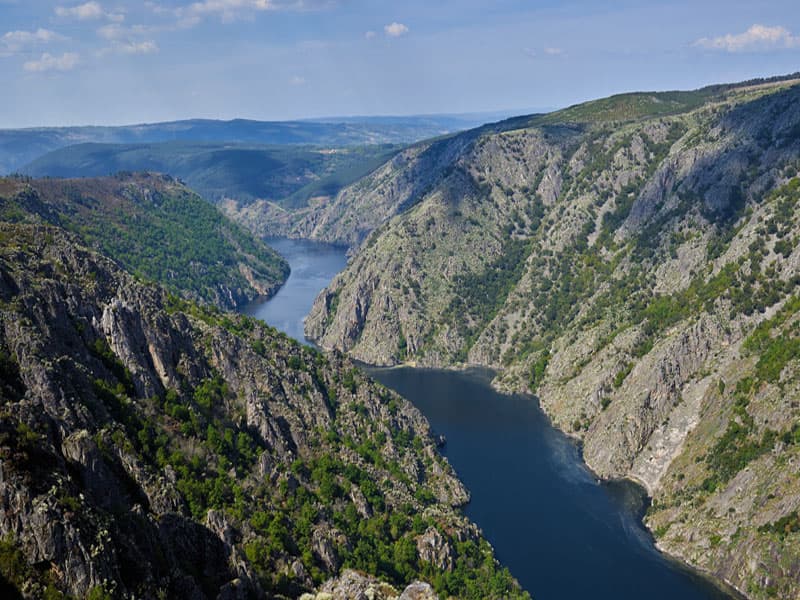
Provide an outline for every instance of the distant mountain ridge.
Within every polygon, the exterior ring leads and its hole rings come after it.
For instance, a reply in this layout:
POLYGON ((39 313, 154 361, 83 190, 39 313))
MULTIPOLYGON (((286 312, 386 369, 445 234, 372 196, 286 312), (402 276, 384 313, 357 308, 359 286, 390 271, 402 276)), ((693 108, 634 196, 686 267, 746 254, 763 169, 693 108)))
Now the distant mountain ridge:
POLYGON ((125 171, 146 171, 170 174, 184 181, 207 200, 214 202, 231 199, 244 206, 261 199, 278 204, 282 210, 305 207, 311 198, 336 195, 342 188, 363 177, 400 151, 404 147, 390 144, 329 148, 307 145, 266 145, 243 143, 178 141, 166 142, 123 144, 85 143, 55 150, 22 167, 20 172, 37 177, 102 177, 125 171))
POLYGON ((707 103, 724 102, 727 95, 745 90, 800 81, 800 72, 789 75, 755 79, 733 84, 716 84, 688 91, 640 92, 623 93, 570 106, 560 110, 520 115, 489 122, 473 129, 419 142, 410 146, 360 180, 340 190, 335 197, 323 199, 317 204, 288 212, 270 202, 262 200, 246 204, 226 203, 220 206, 224 212, 256 233, 268 237, 283 236, 314 239, 348 245, 355 249, 371 231, 392 217, 410 209, 435 187, 441 179, 452 174, 462 153, 481 137, 531 128, 547 129, 549 136, 577 135, 593 127, 660 117, 665 118, 689 112, 707 103))
POLYGON ((439 135, 476 127, 485 121, 478 116, 430 115, 417 117, 349 117, 302 121, 261 121, 242 119, 227 120, 193 119, 159 123, 112 126, 43 127, 18 129, 0 129, 0 174, 11 173, 41 156, 57 149, 83 143, 111 143, 122 144, 176 141, 193 142, 220 142, 287 145, 298 144, 338 147, 374 144, 407 144, 439 135))

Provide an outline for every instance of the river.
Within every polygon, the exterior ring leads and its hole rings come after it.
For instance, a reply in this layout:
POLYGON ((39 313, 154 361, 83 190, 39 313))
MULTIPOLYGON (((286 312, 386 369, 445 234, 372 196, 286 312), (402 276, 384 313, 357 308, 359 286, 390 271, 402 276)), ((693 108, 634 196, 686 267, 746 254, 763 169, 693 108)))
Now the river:
POLYGON ((244 308, 243 312, 264 321, 304 344, 308 344, 304 334, 303 321, 310 311, 317 295, 346 265, 346 248, 311 241, 277 238, 265 240, 269 245, 287 259, 291 268, 289 277, 276 295, 266 302, 257 301, 244 308))
MULTIPOLYGON (((445 454, 473 496, 465 513, 481 527, 499 559, 537 600, 574 599, 722 600, 732 598, 709 581, 659 553, 641 522, 646 498, 640 487, 628 482, 598 482, 586 467, 574 442, 552 427, 533 397, 497 394, 489 385, 490 373, 480 371, 457 372, 403 368, 390 369, 366 368, 373 377, 405 396, 425 414, 435 431, 447 437, 445 454)), ((305 241, 271 240, 270 244, 289 260, 293 273, 275 297, 267 302, 249 307, 247 312, 305 343, 302 322, 318 293, 347 262, 342 248, 305 241)))

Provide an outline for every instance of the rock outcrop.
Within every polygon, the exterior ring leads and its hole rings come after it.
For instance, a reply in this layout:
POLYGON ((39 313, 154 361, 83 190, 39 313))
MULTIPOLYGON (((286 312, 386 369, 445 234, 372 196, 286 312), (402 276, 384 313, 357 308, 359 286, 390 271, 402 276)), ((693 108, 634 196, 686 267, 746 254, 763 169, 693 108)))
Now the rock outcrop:
POLYGON ((362 573, 349 569, 343 572, 340 576, 325 583, 317 594, 308 593, 301 596, 300 600, 435 600, 439 598, 429 584, 421 582, 413 582, 400 592, 394 587, 362 573))

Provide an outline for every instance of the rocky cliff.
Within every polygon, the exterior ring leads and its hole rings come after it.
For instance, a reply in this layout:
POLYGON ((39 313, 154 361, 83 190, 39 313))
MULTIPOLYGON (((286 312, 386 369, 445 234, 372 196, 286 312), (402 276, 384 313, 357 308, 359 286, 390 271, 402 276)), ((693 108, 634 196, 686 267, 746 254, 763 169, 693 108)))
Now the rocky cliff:
POLYGON ((661 547, 714 574, 753 598, 793 597, 800 593, 800 491, 797 486, 798 422, 796 298, 800 281, 800 225, 796 211, 800 195, 800 85, 792 77, 688 92, 622 95, 547 115, 517 119, 439 143, 453 145, 449 161, 426 179, 434 184, 418 196, 400 188, 386 189, 379 205, 406 207, 378 225, 358 249, 347 268, 319 297, 306 324, 308 336, 365 361, 382 364, 410 363, 437 366, 480 364, 498 369, 497 387, 535 392, 555 424, 582 440, 587 463, 602 477, 630 477, 644 484, 654 499, 648 519, 661 547))
POLYGON ((0 585, 13 597, 286 598, 362 585, 363 591, 380 579, 386 592, 405 588, 405 598, 455 595, 459 597, 528 597, 494 560, 490 546, 458 509, 469 496, 438 450, 426 419, 404 399, 368 379, 339 354, 326 357, 247 317, 227 314, 186 301, 128 275, 115 263, 83 247, 75 237, 49 225, 1 223, 0 238, 0 585), (351 568, 372 575, 356 582, 351 568), (426 540, 435 540, 436 552, 427 551, 426 540))
POLYGON ((278 236, 313 239, 342 245, 357 246, 377 226, 408 208, 430 191, 442 178, 444 173, 476 133, 471 131, 461 135, 417 144, 406 149, 362 179, 331 197, 327 196, 318 197, 307 206, 293 210, 265 200, 260 200, 243 207, 234 202, 223 202, 220 207, 233 219, 243 224, 260 236, 278 236))

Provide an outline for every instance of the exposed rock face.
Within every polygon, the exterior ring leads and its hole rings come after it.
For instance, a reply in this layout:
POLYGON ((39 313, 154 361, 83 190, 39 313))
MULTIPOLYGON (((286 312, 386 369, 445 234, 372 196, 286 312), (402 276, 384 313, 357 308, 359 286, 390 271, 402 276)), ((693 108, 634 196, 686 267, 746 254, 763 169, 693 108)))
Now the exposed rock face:
MULTIPOLYGON (((363 549, 378 546, 391 555, 394 544, 414 547, 414 519, 472 541, 476 557, 485 550, 478 530, 454 507, 469 497, 445 459, 438 453, 426 419, 408 402, 365 377, 340 355, 324 356, 251 319, 177 300, 161 289, 139 283, 111 261, 81 247, 74 238, 53 227, 0 223, 0 554, 0 574, 27 597, 41 597, 47 588, 80 597, 102 592, 121 597, 222 598, 297 597, 339 573, 342 563, 369 566, 373 555, 363 549)), ((488 579, 496 568, 474 561, 465 576, 488 579)), ((528 597, 509 576, 508 596, 528 597)), ((411 573, 420 566, 412 555, 401 567, 411 573)))
POLYGON ((406 588, 400 596, 398 600, 438 600, 438 597, 429 584, 422 582, 415 582, 406 587, 406 588))
POLYGON ((370 518, 373 514, 373 510, 364 494, 360 489, 360 488, 354 485, 351 489, 350 495, 353 503, 360 515, 364 518, 370 518))
POLYGON ((398 592, 396 588, 367 575, 347 568, 340 576, 325 583, 318 593, 302 595, 301 600, 435 600, 439 598, 429 584, 421 582, 414 582, 407 586, 402 592, 398 592))
POLYGON ((340 564, 340 560, 335 547, 342 546, 347 543, 347 538, 340 533, 325 527, 315 529, 312 533, 312 550, 318 559, 326 566, 328 571, 333 572, 338 571, 340 564))
POLYGON ((468 143, 473 134, 468 133, 443 140, 419 143, 405 150, 374 172, 355 184, 345 188, 333 198, 310 204, 308 208, 290 211, 266 201, 258 201, 241 208, 229 203, 222 206, 228 215, 262 236, 282 236, 307 238, 356 247, 374 229, 389 218, 406 210, 420 199, 442 179, 442 173, 468 143))
POLYGON ((417 550, 420 560, 435 565, 439 570, 452 571, 453 567, 453 559, 452 550, 449 544, 443 537, 436 528, 429 528, 427 531, 416 539, 417 550))
POLYGON ((800 279, 800 190, 800 84, 791 80, 717 88, 682 94, 620 96, 470 134, 434 186, 408 208, 376 228, 354 254, 348 266, 318 298, 306 324, 307 336, 370 363, 439 366, 478 364, 498 369, 497 388, 535 392, 554 424, 582 440, 587 464, 603 477, 631 477, 645 485, 655 500, 648 519, 661 547, 722 578, 750 597, 797 596, 800 559, 800 492, 793 477, 797 444, 796 335, 786 324, 793 322, 800 279), (753 331, 787 312, 770 330, 770 341, 752 342, 753 331))

